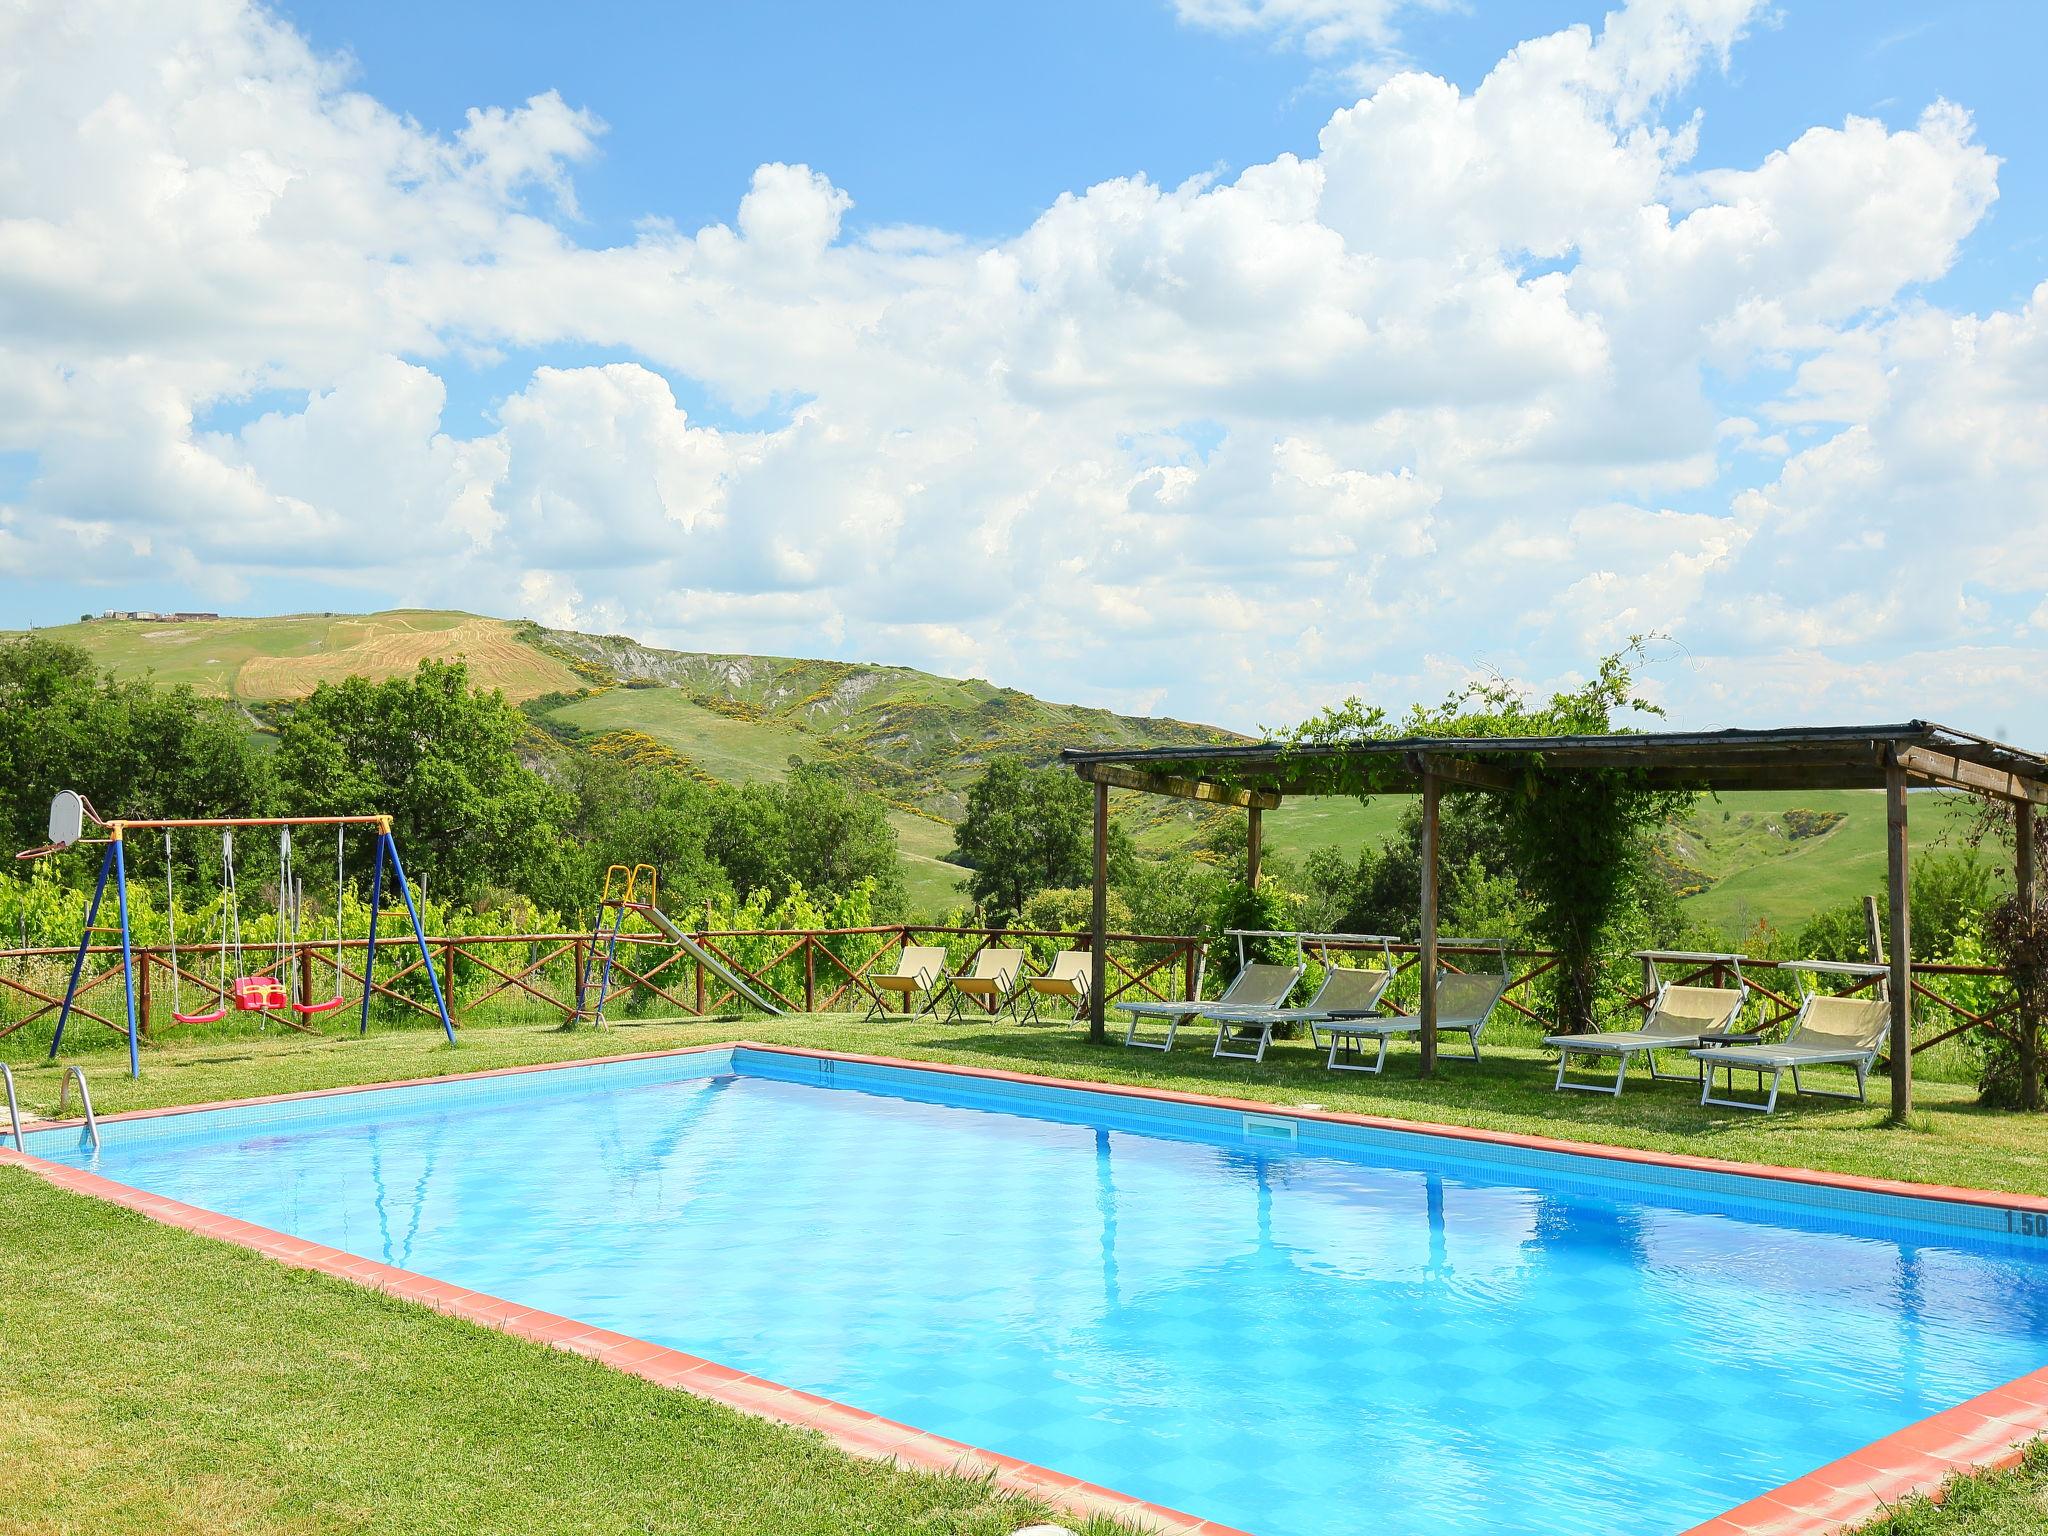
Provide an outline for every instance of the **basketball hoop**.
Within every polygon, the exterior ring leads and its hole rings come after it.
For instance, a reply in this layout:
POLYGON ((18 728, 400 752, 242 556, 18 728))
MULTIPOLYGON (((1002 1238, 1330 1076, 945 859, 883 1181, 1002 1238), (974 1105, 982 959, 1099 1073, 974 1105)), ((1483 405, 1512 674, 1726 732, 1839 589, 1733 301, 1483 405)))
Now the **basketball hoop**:
POLYGON ((42 846, 21 851, 14 856, 20 860, 31 859, 67 850, 83 840, 87 818, 97 825, 103 824, 87 800, 76 792, 63 789, 54 796, 50 806, 47 827, 48 842, 42 846))

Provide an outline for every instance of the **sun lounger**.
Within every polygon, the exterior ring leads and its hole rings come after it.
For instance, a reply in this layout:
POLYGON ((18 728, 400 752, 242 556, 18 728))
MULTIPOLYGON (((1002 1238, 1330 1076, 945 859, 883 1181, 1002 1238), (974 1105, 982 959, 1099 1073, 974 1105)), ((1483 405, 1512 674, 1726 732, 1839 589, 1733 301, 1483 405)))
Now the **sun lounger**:
POLYGON ((1092 970, 1091 955, 1085 950, 1067 950, 1056 954, 1046 973, 1040 976, 1027 976, 1021 994, 1025 1016, 1033 1023, 1042 1022, 1038 1007, 1038 998, 1062 1000, 1071 1005, 1073 1018, 1079 1018, 1086 1009, 1092 970))
MULTIPOLYGON (((1466 1033, 1470 1052, 1439 1059, 1480 1061, 1479 1036, 1511 984, 1504 957, 1502 972, 1497 975, 1440 970, 1437 986, 1437 1035, 1466 1033)), ((1419 1033, 1421 1021, 1415 1014, 1331 1020, 1324 1027, 1331 1037, 1327 1066, 1329 1070, 1381 1073, 1391 1037, 1419 1033), (1367 1040, 1377 1040, 1375 1061, 1369 1066, 1358 1059, 1367 1040), (1350 1061, 1340 1060, 1340 1055, 1352 1057, 1350 1061)))
POLYGON ((1283 1002, 1303 974, 1306 964, 1287 965, 1256 962, 1243 965, 1219 999, 1206 1003, 1199 1000, 1121 1002, 1116 1005, 1131 1016, 1124 1043, 1128 1046, 1171 1051, 1178 1029, 1198 1017, 1219 1018, 1233 1012, 1271 1011, 1283 1002), (1166 1019, 1168 1029, 1164 1040, 1139 1039, 1137 1032, 1143 1019, 1166 1019))
POLYGON ((947 955, 943 946, 906 946, 901 951, 896 970, 890 973, 870 975, 867 979, 875 994, 873 1003, 865 1018, 870 1020, 884 1010, 885 996, 893 995, 903 1000, 905 1011, 920 1011, 922 1006, 928 1006, 936 989, 945 978, 947 955), (910 1005, 919 998, 924 1001, 914 1008, 910 1005))
POLYGON ((957 1021, 965 999, 977 1002, 991 1015, 1011 1004, 1025 959, 1024 950, 984 948, 975 957, 972 967, 966 972, 945 976, 943 996, 949 1005, 948 1022, 957 1021))
POLYGON ((1631 1056, 1640 1054, 1648 1058, 1652 1079, 1683 1080, 1683 1075, 1658 1072, 1655 1057, 1657 1050, 1691 1052, 1702 1045, 1701 1036, 1732 1027, 1746 1001, 1747 985, 1741 978, 1741 955, 1643 951, 1635 957, 1649 962, 1653 971, 1658 962, 1682 962, 1702 970, 1716 966, 1732 967, 1737 982, 1733 987, 1659 983, 1648 1015, 1639 1029, 1546 1037, 1545 1043, 1560 1051, 1555 1090, 1590 1091, 1620 1096, 1631 1056), (1612 1055, 1618 1059, 1613 1083, 1566 1082, 1565 1073, 1574 1056, 1612 1055))
POLYGON ((1368 1014, 1375 1010, 1393 977, 1392 966, 1349 968, 1328 964, 1321 986, 1307 1003, 1298 1008, 1278 1007, 1261 1009, 1236 1007, 1212 1012, 1205 1008, 1200 1016, 1217 1021, 1217 1034, 1212 1057, 1262 1061, 1275 1028, 1287 1024, 1308 1024, 1314 1044, 1320 1045, 1319 1027, 1336 1017, 1368 1014))
MULTIPOLYGON (((1773 1113, 1783 1074, 1791 1072, 1794 1093, 1864 1101, 1867 1078, 1889 1037, 1892 1010, 1887 996, 1827 995, 1808 989, 1786 1037, 1781 1042, 1696 1049, 1691 1054, 1702 1063, 1702 1104, 1773 1113), (1728 1094, 1734 1094, 1733 1074, 1737 1070, 1771 1074, 1768 1095, 1763 1103, 1713 1096, 1713 1073, 1724 1069, 1729 1072, 1728 1094), (1848 1066, 1856 1072, 1856 1093, 1803 1087, 1800 1071, 1828 1065, 1848 1066)), ((1803 962, 1783 967, 1798 971, 1877 977, 1887 975, 1886 967, 1839 962, 1803 962)))

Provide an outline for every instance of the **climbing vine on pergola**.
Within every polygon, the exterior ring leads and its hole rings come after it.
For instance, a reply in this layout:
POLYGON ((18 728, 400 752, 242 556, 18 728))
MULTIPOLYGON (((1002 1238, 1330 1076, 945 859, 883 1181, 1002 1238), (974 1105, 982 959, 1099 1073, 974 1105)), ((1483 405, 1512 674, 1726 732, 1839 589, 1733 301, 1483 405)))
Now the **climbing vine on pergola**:
MULTIPOLYGON (((1119 751, 1068 750, 1061 760, 1094 787, 1094 899, 1091 942, 1096 973, 1091 991, 1091 1040, 1104 1040, 1108 803, 1112 788, 1242 808, 1250 817, 1246 879, 1257 883, 1262 815, 1294 795, 1419 793, 1423 803, 1419 963, 1425 978, 1437 970, 1438 830, 1440 798, 1448 788, 1530 797, 1533 808, 1569 818, 1577 797, 1625 791, 1647 816, 1663 796, 1767 790, 1880 789, 1886 792, 1889 913, 1886 949, 1892 1014, 1890 1056, 1892 1118, 1903 1122, 1911 1108, 1910 1033, 1909 785, 1949 788, 2006 803, 2017 824, 2017 880, 2022 893, 2035 889, 2033 815, 2048 802, 2048 757, 1920 719, 1889 725, 1683 732, 1517 734, 1510 714, 1498 733, 1454 734, 1427 715, 1418 722, 1436 729, 1325 740, 1271 741, 1247 745, 1119 751)), ((1421 988, 1419 1043, 1423 1076, 1436 1069, 1435 988, 1421 988)), ((1589 861, 1611 857, 1605 834, 1594 845, 1563 849, 1564 856, 1589 861)))

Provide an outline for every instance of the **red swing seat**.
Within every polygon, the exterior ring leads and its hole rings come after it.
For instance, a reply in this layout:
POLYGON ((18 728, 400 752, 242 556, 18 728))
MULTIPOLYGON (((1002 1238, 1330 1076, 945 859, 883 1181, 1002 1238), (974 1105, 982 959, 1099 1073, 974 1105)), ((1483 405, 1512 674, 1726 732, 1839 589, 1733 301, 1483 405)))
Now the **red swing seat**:
POLYGON ((228 1010, 223 999, 218 1006, 210 1011, 194 1013, 173 1012, 172 1017, 175 1022, 182 1025, 208 1024, 220 1021, 226 1017, 228 1010))
POLYGON ((338 995, 323 1000, 311 1002, 293 1001, 290 1005, 295 1012, 303 1016, 317 1015, 333 1011, 341 1007, 344 999, 338 995))
POLYGON ((237 977, 232 985, 236 1010, 262 1012, 286 1007, 288 1003, 287 989, 281 980, 265 976, 237 977))

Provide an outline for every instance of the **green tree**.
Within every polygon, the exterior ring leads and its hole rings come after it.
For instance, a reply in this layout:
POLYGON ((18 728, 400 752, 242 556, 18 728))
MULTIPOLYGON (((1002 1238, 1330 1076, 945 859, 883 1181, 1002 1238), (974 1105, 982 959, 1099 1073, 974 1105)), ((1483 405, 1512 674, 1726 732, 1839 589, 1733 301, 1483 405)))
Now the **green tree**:
MULTIPOLYGON (((1015 917, 1029 897, 1040 890, 1093 884, 1092 789, 1075 775, 1056 766, 1033 768, 1015 756, 992 757, 980 778, 968 789, 965 815, 956 828, 951 858, 971 871, 964 888, 991 922, 1006 922, 1015 917)), ((1128 869, 1132 857, 1127 833, 1111 823, 1112 878, 1128 869)))
POLYGON ((1168 936, 1212 936, 1223 927, 1225 913, 1243 886, 1242 872, 1180 854, 1167 859, 1134 858, 1114 874, 1114 889, 1129 907, 1131 931, 1168 936))
MULTIPOLYGON (((1607 939, 1646 943, 1658 921, 1675 919, 1668 886, 1660 891, 1651 856, 1651 840, 1664 823, 1693 804, 1692 793, 1652 787, 1641 770, 1628 768, 1570 773, 1547 771, 1539 757, 1514 760, 1515 787, 1504 792, 1454 792, 1446 802, 1474 821, 1531 901, 1525 929, 1533 939, 1558 953, 1553 996, 1559 1027, 1569 1032, 1592 1028, 1607 939)), ((1417 706, 1399 726, 1399 735, 1473 738, 1473 755, 1484 758, 1483 738, 1613 734, 1623 730, 1616 717, 1661 715, 1662 710, 1635 692, 1634 671, 1646 653, 1641 640, 1602 661, 1589 682, 1537 701, 1499 676, 1473 682, 1435 708, 1417 706)), ((1353 699, 1307 722, 1292 734, 1303 745, 1381 738, 1397 734, 1385 712, 1353 699)), ((1370 794, 1363 770, 1340 766, 1335 773, 1357 773, 1357 782, 1333 785, 1333 789, 1370 794)))
POLYGON ((276 764, 283 803, 289 814, 389 814, 411 879, 445 895, 479 896, 494 886, 529 893, 560 890, 565 856, 560 828, 572 813, 571 797, 521 761, 527 722, 497 691, 472 687, 465 664, 423 660, 415 673, 374 683, 358 676, 322 685, 290 711, 281 728, 276 764))
POLYGON ((875 911, 884 919, 900 915, 907 903, 896 835, 882 802, 850 785, 823 765, 793 761, 785 782, 722 786, 713 794, 710 851, 727 873, 735 892, 745 895, 762 889, 782 894, 801 888, 829 901, 871 881, 875 911))
MULTIPOLYGON (((1366 846, 1349 862, 1334 848, 1316 849, 1305 862, 1302 879, 1306 900, 1305 921, 1320 931, 1390 934, 1414 938, 1419 920, 1421 876, 1421 810, 1419 800, 1405 806, 1394 833, 1379 846, 1366 846)), ((1453 800, 1443 806, 1439 823, 1440 912, 1446 932, 1466 929, 1465 914, 1494 913, 1499 885, 1514 879, 1506 854, 1484 818, 1468 802, 1453 800)))
MULTIPOLYGON (((1930 852, 1912 859, 1910 894, 1911 938, 1915 958, 1925 961, 1949 959, 1961 933, 1970 925, 1980 923, 2008 894, 1999 870, 1972 851, 1930 852)), ((1807 920, 1794 934, 1789 952, 1796 957, 1864 962, 1870 958, 1868 921, 1861 901, 1824 909, 1807 920)), ((1881 932, 1888 931, 1890 903, 1888 890, 1877 892, 1881 932)))
POLYGON ((107 817, 260 815, 273 807, 274 789, 268 766, 255 744, 251 722, 230 704, 197 695, 189 686, 168 687, 148 680, 120 681, 98 670, 88 652, 34 635, 0 644, 0 826, 12 848, 30 847, 45 841, 49 800, 61 788, 82 792, 107 817))
POLYGON ((637 766, 598 754, 575 751, 564 759, 560 777, 574 803, 562 828, 568 843, 561 864, 563 883, 558 893, 530 892, 541 905, 585 913, 598 896, 608 866, 652 864, 659 874, 658 898, 665 909, 681 914, 728 892, 727 875, 711 852, 712 791, 673 768, 637 766))

